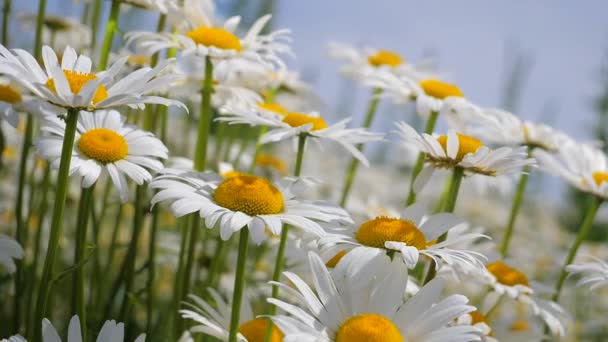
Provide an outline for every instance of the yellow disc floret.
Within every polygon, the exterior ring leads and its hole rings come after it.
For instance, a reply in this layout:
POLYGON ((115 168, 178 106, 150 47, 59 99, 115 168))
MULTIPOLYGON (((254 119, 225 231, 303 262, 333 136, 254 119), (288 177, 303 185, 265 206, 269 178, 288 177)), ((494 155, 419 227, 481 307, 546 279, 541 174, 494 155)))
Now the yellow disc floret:
POLYGON ((224 50, 235 50, 240 52, 242 49, 240 40, 237 36, 225 29, 221 28, 203 26, 189 32, 185 35, 198 44, 204 45, 210 47, 215 47, 224 50))
POLYGON ((287 174, 287 164, 282 160, 270 154, 262 153, 258 155, 255 161, 256 166, 272 168, 276 169, 279 173, 283 174, 287 174))
POLYGON ((604 172, 594 172, 592 175, 593 178, 597 185, 597 186, 601 186, 603 182, 608 182, 608 173, 604 172))
MULTIPOLYGON (((87 83, 97 78, 96 74, 81 73, 70 70, 63 70, 71 91, 74 94, 78 94, 84 86, 87 83)), ((92 103, 96 104, 106 99, 108 96, 107 90, 104 85, 100 85, 96 91, 93 98, 92 103)), ((55 85, 54 79, 49 79, 45 85, 53 91, 57 92, 55 85)))
POLYGON ((478 311, 474 311, 469 313, 470 317, 471 315, 471 324, 473 325, 479 323, 483 323, 488 324, 488 320, 485 315, 482 314, 478 311))
POLYGON ((528 321, 523 319, 516 319, 511 325, 510 329, 513 331, 526 331, 530 330, 530 327, 528 321))
POLYGON ((323 118, 319 117, 308 116, 308 115, 301 113, 294 112, 290 112, 284 117, 283 121, 293 127, 298 127, 307 124, 313 124, 312 130, 314 131, 323 129, 327 128, 327 124, 323 118))
POLYGON ((282 193, 273 185, 265 179, 249 175, 240 175, 226 179, 220 184, 215 191, 213 196, 216 203, 225 208, 235 211, 239 211, 251 216, 262 215, 269 215, 281 213, 284 208, 284 202, 282 193))
POLYGON ((258 107, 261 109, 275 113, 279 115, 284 116, 288 114, 289 112, 287 109, 280 105, 276 103, 272 102, 264 102, 262 103, 258 103, 258 107))
MULTIPOLYGON (((479 147, 484 146, 481 140, 473 137, 461 134, 457 134, 459 145, 458 152, 455 160, 459 161, 463 159, 465 155, 471 153, 475 153, 479 147)), ((447 135, 442 135, 437 138, 437 140, 447 154, 447 135)))
POLYGON ((495 276, 497 281, 502 284, 510 286, 520 285, 529 286, 529 282, 527 277, 525 274, 501 261, 497 261, 486 266, 487 270, 495 276))
MULTIPOLYGON (((244 323, 239 327, 239 332, 246 338, 248 342, 265 342, 265 336, 269 323, 268 319, 258 318, 244 323)), ((269 342, 281 342, 283 339, 283 334, 281 330, 276 327, 276 325, 272 325, 269 342)))
POLYGON ((0 86, 0 102, 5 102, 14 104, 22 101, 22 97, 20 92, 16 89, 10 86, 10 85, 3 84, 1 85, 0 86))
POLYGON ((385 50, 378 50, 377 53, 368 57, 368 62, 372 65, 378 67, 382 66, 386 66, 395 67, 401 65, 403 61, 400 55, 391 51, 385 50))
POLYGON ((427 245, 426 237, 424 235, 412 221, 402 219, 385 217, 378 217, 362 224, 359 228, 355 236, 359 242, 370 247, 383 248, 386 241, 403 242, 420 250, 425 249, 427 245))
POLYGON ((104 128, 96 128, 88 131, 82 134, 78 142, 78 148, 85 156, 103 163, 111 163, 123 159, 128 153, 128 146, 124 137, 112 130, 104 128))
POLYGON ((420 82, 420 86, 424 91, 428 95, 438 99, 444 99, 448 97, 462 97, 464 96, 460 89, 455 85, 432 79, 428 79, 420 82))
POLYGON ((340 251, 333 257, 328 261, 327 260, 326 266, 329 268, 334 268, 342 258, 346 255, 347 251, 345 250, 341 250, 343 251, 340 251))
POLYGON ((376 314, 361 314, 350 318, 341 325, 336 335, 335 342, 402 342, 404 341, 399 330, 390 320, 383 316, 376 314))

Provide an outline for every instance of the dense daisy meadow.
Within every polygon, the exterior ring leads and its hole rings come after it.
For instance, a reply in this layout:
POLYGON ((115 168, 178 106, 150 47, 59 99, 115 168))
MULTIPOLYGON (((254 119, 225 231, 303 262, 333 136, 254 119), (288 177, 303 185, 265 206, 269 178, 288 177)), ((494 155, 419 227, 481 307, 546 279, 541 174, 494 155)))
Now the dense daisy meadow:
MULTIPOLYGON (((81 12, 80 18, 50 12, 47 0, 31 0, 33 13, 15 12, 12 0, 3 0, 0 54, 0 338, 2 342, 238 341, 243 342, 317 341, 334 342, 608 341, 608 233, 602 204, 608 197, 608 171, 603 118, 594 126, 595 137, 583 141, 545 122, 529 122, 509 108, 496 108, 472 101, 453 79, 430 60, 413 60, 399 53, 400 46, 377 46, 351 41, 324 41, 325 55, 339 66, 334 73, 367 93, 361 113, 334 113, 299 71, 290 29, 273 22, 271 1, 259 1, 259 11, 245 11, 244 1, 184 0, 74 0, 71 6, 81 12), (123 29, 134 11, 151 18, 156 29, 123 29), (17 41, 18 33, 31 33, 32 41, 17 41), (383 113, 389 106, 400 115, 383 113)), ((608 113, 608 92, 597 101, 599 110, 608 113)))

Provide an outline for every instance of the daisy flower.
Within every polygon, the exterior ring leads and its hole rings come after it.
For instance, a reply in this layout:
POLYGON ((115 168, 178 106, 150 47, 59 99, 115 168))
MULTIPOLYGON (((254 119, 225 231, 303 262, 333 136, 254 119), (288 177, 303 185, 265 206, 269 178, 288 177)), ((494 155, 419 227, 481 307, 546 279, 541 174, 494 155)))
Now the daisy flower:
POLYGON ((178 217, 198 211, 201 217, 205 219, 205 225, 210 229, 218 225, 222 239, 227 240, 234 233, 245 227, 249 228, 253 242, 260 243, 266 239, 266 229, 276 235, 280 234, 283 224, 288 224, 317 235, 324 234, 323 230, 316 221, 329 222, 352 222, 348 214, 341 208, 319 201, 305 201, 297 198, 295 192, 303 182, 292 178, 273 183, 265 179, 251 175, 237 173, 226 179, 212 172, 203 173, 183 171, 156 177, 151 183, 150 187, 161 189, 152 199, 152 204, 167 200, 172 200, 171 211, 178 217))
POLYGON ((0 44, 0 72, 6 74, 12 78, 19 84, 41 100, 60 108, 86 110, 92 111, 105 108, 127 105, 134 107, 143 107, 145 103, 180 106, 187 109, 181 102, 160 97, 147 95, 167 83, 175 81, 179 76, 169 74, 158 76, 160 72, 164 70, 170 61, 164 61, 153 69, 143 68, 129 74, 115 83, 115 79, 126 62, 127 58, 123 58, 114 63, 108 70, 93 74, 91 70, 92 63, 89 57, 82 55, 78 56, 74 49, 66 46, 60 65, 54 51, 48 46, 43 47, 42 53, 45 69, 44 71, 33 57, 24 50, 16 49, 10 51, 0 44))
MULTIPOLYGON (((228 339, 229 334, 232 305, 228 302, 216 291, 211 288, 207 290, 215 303, 216 309, 208 302, 201 298, 192 294, 188 296, 191 299, 192 303, 187 302, 184 304, 192 309, 183 309, 179 311, 183 318, 192 320, 199 324, 190 328, 189 331, 193 333, 201 333, 218 338, 223 341, 228 339)), ((240 310, 239 333, 237 337, 238 341, 243 342, 256 342, 263 341, 269 322, 267 318, 255 318, 250 302, 245 295, 240 310)), ((273 325, 269 341, 272 342, 281 342, 284 336, 280 329, 273 325)))
POLYGON ((594 260, 578 264, 572 264, 566 267, 571 276, 580 276, 580 280, 577 282, 577 286, 589 286, 591 290, 603 287, 608 286, 608 263, 596 258, 592 258, 594 260))
MULTIPOLYGON (((76 19, 52 15, 46 13, 43 19, 43 24, 42 39, 43 43, 49 45, 55 49, 63 49, 69 45, 79 49, 89 48, 91 40, 91 30, 88 26, 81 23, 76 19)), ((35 31, 39 15, 31 13, 18 15, 18 18, 22 25, 24 31, 35 31)))
POLYGON ((478 174, 492 177, 520 173, 523 166, 535 164, 535 159, 528 158, 526 147, 503 147, 493 150, 484 145, 482 141, 474 137, 462 134, 458 134, 453 130, 449 130, 447 135, 435 137, 425 133, 419 134, 410 126, 404 122, 397 122, 398 134, 404 144, 410 144, 415 146, 422 152, 426 154, 426 161, 428 165, 423 169, 416 179, 414 186, 415 192, 419 192, 433 174, 434 169, 439 168, 451 169, 456 168, 462 168, 467 175, 478 174))
POLYGON ((35 100, 33 100, 31 96, 23 93, 21 88, 13 81, 5 77, 0 77, 0 111, 2 118, 8 122, 13 127, 17 128, 19 121, 18 112, 37 112, 37 105, 35 100))
POLYGON ((314 290, 295 274, 288 272, 283 273, 294 288, 281 284, 299 302, 298 306, 273 298, 267 300, 290 315, 271 316, 272 321, 285 333, 285 341, 358 341, 381 342, 406 341, 410 342, 433 341, 481 341, 477 331, 471 326, 449 326, 453 320, 465 313, 476 309, 467 305, 468 299, 461 295, 452 295, 440 301, 440 296, 443 289, 443 279, 436 279, 423 286, 415 296, 404 301, 405 290, 408 282, 407 273, 402 271, 399 257, 391 261, 388 256, 383 256, 383 263, 375 262, 373 268, 365 266, 365 260, 361 260, 361 264, 368 272, 349 273, 330 273, 319 256, 309 252, 309 261, 314 282, 314 290), (337 281, 336 277, 346 277, 337 281))
MULTIPOLYGON (((109 320, 104 323, 100 331, 96 340, 98 342, 122 342, 124 339, 124 324, 109 320)), ((45 318, 42 323, 42 334, 43 342, 63 342, 57 331, 50 321, 45 318)), ((68 331, 68 337, 67 342, 78 342, 82 341, 82 335, 80 321, 78 316, 74 315, 69 322, 68 331)), ((145 334, 142 334, 136 338, 135 342, 145 342, 145 334)))
POLYGON ((253 126, 266 126, 272 128, 259 139, 262 144, 277 142, 305 134, 310 138, 337 143, 367 167, 369 162, 362 152, 356 146, 360 144, 383 140, 383 134, 369 132, 363 128, 345 128, 351 119, 347 118, 330 125, 316 112, 309 113, 291 112, 279 105, 266 103, 257 105, 257 107, 242 103, 238 105, 232 105, 222 108, 222 115, 216 120, 233 124, 247 124, 253 126))
POLYGON ((434 260, 437 268, 441 268, 444 263, 465 273, 472 269, 483 269, 485 258, 482 254, 465 249, 461 249, 455 246, 462 243, 488 237, 482 234, 466 232, 460 229, 450 230, 460 225, 462 221, 453 214, 443 213, 432 215, 427 215, 424 206, 415 204, 407 208, 397 217, 390 217, 382 216, 363 222, 358 226, 352 226, 344 232, 338 232, 321 237, 319 242, 326 257, 332 257, 355 248, 378 249, 382 251, 396 251, 400 253, 406 266, 411 269, 417 265, 421 254, 434 260), (437 243, 437 239, 447 232, 447 237, 445 241, 437 243))
POLYGON ((529 280, 526 274, 519 270, 502 261, 498 260, 488 264, 486 267, 487 272, 484 272, 484 283, 490 285, 495 292, 500 295, 504 294, 513 299, 518 299, 522 296, 529 295, 533 293, 529 280))
POLYGON ((167 14, 170 10, 174 10, 178 8, 177 0, 122 0, 122 2, 130 5, 134 7, 155 11, 163 14, 167 14))
POLYGON ((23 249, 17 241, 10 237, 4 234, 0 234, 0 264, 4 265, 4 267, 8 273, 14 273, 16 270, 16 266, 13 259, 21 259, 24 257, 24 253, 23 249))
MULTIPOLYGON (((79 116, 75 141, 70 166, 70 174, 77 174, 82 177, 82 187, 88 188, 95 183, 103 170, 107 173, 120 194, 121 201, 125 202, 128 197, 128 187, 125 175, 140 185, 151 180, 152 176, 147 169, 155 172, 161 170, 163 166, 159 159, 167 159, 168 151, 164 144, 151 133, 141 130, 134 126, 125 124, 125 118, 118 112, 113 110, 107 111, 102 110, 94 113, 86 112, 81 112, 79 116)), ((41 129, 49 134, 38 138, 36 142, 37 152, 45 159, 51 162, 54 167, 58 167, 61 155, 62 144, 65 131, 65 122, 57 117, 47 116, 44 124, 41 129)))
POLYGON ((608 199, 608 161, 606 155, 600 150, 588 144, 582 144, 571 141, 562 145, 558 152, 553 154, 541 150, 537 151, 536 156, 542 169, 563 179, 571 185, 586 193, 590 193, 602 199, 608 199))
POLYGON ((497 342, 499 341, 492 336, 492 329, 489 324, 487 317, 481 313, 477 310, 465 314, 457 318, 455 326, 471 326, 478 330, 481 337, 482 337, 481 341, 486 342, 497 342))
POLYGON ((278 30, 266 35, 259 34, 270 20, 270 15, 263 16, 257 20, 243 37, 239 37, 235 32, 241 20, 238 16, 232 17, 222 23, 215 17, 213 2, 208 1, 192 0, 185 0, 182 7, 170 13, 170 17, 175 19, 177 32, 171 33, 165 32, 161 33, 145 32, 141 31, 126 33, 127 45, 133 44, 136 50, 148 55, 151 55, 163 49, 174 48, 181 50, 184 55, 194 54, 198 56, 208 56, 216 62, 225 61, 252 61, 264 66, 276 66, 285 67, 279 55, 285 53, 290 53, 290 47, 285 43, 289 42, 289 30, 278 30))

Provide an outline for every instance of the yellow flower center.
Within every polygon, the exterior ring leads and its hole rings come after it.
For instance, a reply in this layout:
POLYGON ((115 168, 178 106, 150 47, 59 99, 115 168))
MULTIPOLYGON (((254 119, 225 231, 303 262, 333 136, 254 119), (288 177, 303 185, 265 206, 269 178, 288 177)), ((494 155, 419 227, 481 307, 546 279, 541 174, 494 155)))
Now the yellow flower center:
POLYGON ((215 191, 213 196, 217 204, 225 208, 235 211, 239 211, 251 216, 277 214, 283 211, 284 207, 284 202, 282 193, 273 185, 265 179, 248 175, 240 175, 226 179, 220 184, 215 191))
POLYGON ((264 167, 274 168, 282 174, 285 174, 287 171, 287 164, 282 160, 270 154, 265 153, 261 153, 256 159, 255 163, 257 166, 264 167))
POLYGON ((280 105, 276 103, 270 102, 265 102, 263 103, 258 103, 258 107, 263 110, 269 111, 277 114, 283 116, 287 115, 289 111, 287 109, 280 105))
POLYGON ((139 65, 146 65, 151 63, 152 58, 148 56, 136 55, 132 55, 128 57, 128 61, 130 64, 139 65))
POLYGON ((376 54, 368 57, 368 61, 372 66, 378 67, 386 65, 386 66, 395 67, 401 65, 403 61, 400 55, 396 53, 386 50, 379 50, 376 54))
POLYGON ((434 97, 438 99, 444 99, 448 97, 464 97, 464 96, 460 89, 456 85, 447 83, 432 79, 428 79, 420 82, 420 86, 424 91, 428 95, 434 97))
POLYGON ((341 325, 337 333, 335 341, 338 342, 403 342, 404 340, 398 328, 387 318, 377 314, 361 314, 350 318, 341 325))
POLYGON ((343 251, 340 251, 326 263, 326 266, 329 268, 334 268, 338 263, 346 254, 347 253, 346 250, 341 250, 343 251))
POLYGON ((488 323, 488 321, 485 315, 482 314, 478 311, 474 311, 469 313, 469 316, 470 314, 472 320, 471 323, 473 325, 479 323, 488 323))
POLYGON ((528 331, 530 328, 529 324, 526 320, 522 319, 517 319, 512 323, 510 328, 511 328, 512 331, 528 331))
POLYGON ((3 158, 4 159, 9 159, 11 160, 16 158, 17 154, 17 149, 13 146, 7 146, 7 148, 6 146, 2 152, 3 158))
POLYGON ((293 112, 289 112, 291 113, 286 114, 283 121, 293 127, 298 127, 307 124, 313 124, 312 130, 314 131, 323 129, 327 128, 327 124, 323 118, 319 117, 314 117, 301 113, 293 112))
POLYGON ((82 134, 78 142, 78 147, 81 152, 88 157, 103 163, 111 163, 123 159, 128 153, 128 146, 125 138, 114 131, 104 128, 96 128, 88 131, 82 134))
MULTIPOLYGON (((78 94, 86 83, 97 78, 97 76, 93 74, 81 73, 69 70, 63 70, 68 83, 73 94, 78 94)), ((106 99, 108 96, 107 90, 104 85, 100 85, 94 95, 92 102, 94 105, 106 99)), ((49 79, 45 85, 53 91, 57 92, 53 79, 49 79)))
MULTIPOLYGON (((459 147, 456 159, 458 161, 462 160, 466 154, 472 153, 476 152, 478 148, 484 146, 481 140, 473 137, 461 134, 457 134, 458 139, 459 143, 459 147)), ((437 140, 447 154, 447 135, 443 135, 439 137, 438 136, 437 140)))
POLYGON ((601 186, 603 182, 608 182, 608 173, 604 172, 594 172, 592 175, 593 178, 597 185, 597 186, 601 186))
POLYGON ((385 217, 378 217, 362 224, 359 228, 355 236, 359 242, 370 247, 383 248, 386 241, 402 242, 421 250, 426 248, 427 244, 426 238, 414 223, 408 220, 385 217))
POLYGON ((15 104, 13 103, 18 103, 22 101, 22 97, 20 92, 16 89, 12 87, 9 85, 0 85, 0 101, 15 104))
MULTIPOLYGON (((246 338, 248 342, 264 342, 266 331, 269 323, 268 319, 259 318, 243 323, 239 328, 239 332, 246 338)), ((283 335, 282 331, 273 324, 272 327, 269 342, 281 342, 283 339, 283 335)))
POLYGON ((231 178, 243 175, 246 175, 243 173, 238 171, 232 170, 233 171, 228 171, 221 174, 221 176, 227 179, 227 178, 231 178))
POLYGON ((523 273, 501 261, 497 261, 486 266, 487 270, 494 275, 499 283, 510 286, 520 285, 529 286, 529 282, 527 276, 523 273))
POLYGON ((222 28, 210 27, 203 26, 186 33, 186 36, 190 38, 196 43, 210 47, 214 47, 225 50, 235 50, 240 52, 242 50, 241 43, 238 37, 232 33, 222 28))

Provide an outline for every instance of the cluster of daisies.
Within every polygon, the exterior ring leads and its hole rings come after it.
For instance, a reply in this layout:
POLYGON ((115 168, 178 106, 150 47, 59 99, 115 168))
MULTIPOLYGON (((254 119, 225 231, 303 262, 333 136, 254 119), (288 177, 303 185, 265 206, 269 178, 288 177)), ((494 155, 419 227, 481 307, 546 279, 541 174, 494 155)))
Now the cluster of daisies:
POLYGON ((591 290, 587 298, 600 298, 608 282, 608 265, 600 253, 594 257, 585 240, 608 193, 608 159, 595 142, 580 142, 545 124, 525 121, 506 111, 473 103, 426 60, 415 65, 394 51, 329 43, 328 54, 341 62, 340 73, 372 91, 364 122, 333 118, 309 85, 287 66, 292 55, 290 30, 270 28, 271 15, 263 15, 247 27, 239 16, 221 18, 212 0, 84 0, 82 22, 45 14, 44 0, 37 15, 19 17, 37 36, 33 53, 0 45, 0 108, 5 152, 18 145, 21 156, 6 159, 0 171, 9 184, 0 186, 8 214, 0 218, 10 229, 0 235, 0 295, 4 304, 0 311, 2 341, 59 341, 66 326, 68 341, 145 341, 300 341, 429 342, 577 340, 582 329, 608 334, 603 327, 577 328, 579 318, 560 304, 569 276, 578 279, 577 287, 591 290), (584 221, 574 238, 569 235, 543 275, 533 274, 519 253, 542 247, 524 237, 536 228, 517 225, 529 177, 541 170, 558 176, 590 198, 584 221), (502 197, 498 205, 509 213, 498 232, 489 231, 459 214, 472 196, 485 196, 504 186, 517 188, 511 197, 502 197), (417 120, 393 122, 391 132, 371 131, 380 103, 416 110, 417 120), (158 15, 158 31, 120 31, 123 10, 135 10, 158 15), (377 163, 366 158, 365 147, 374 142, 400 147, 396 162, 377 163), (97 42, 97 19, 109 5, 104 40, 97 42), (120 35, 122 47, 113 43, 120 35))

